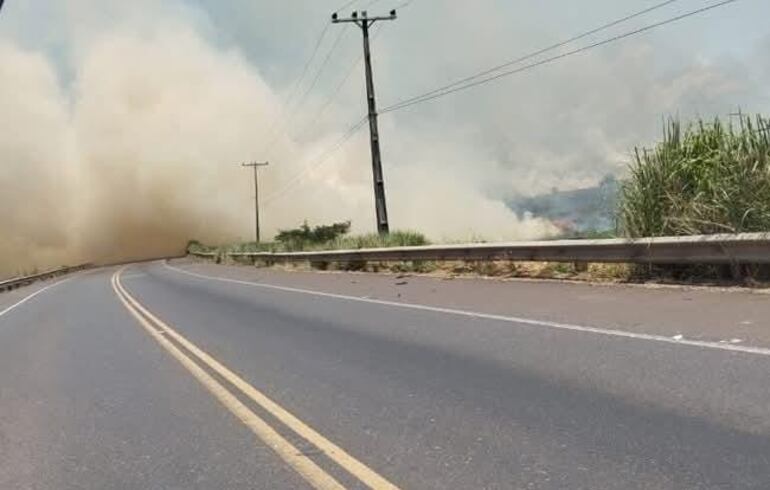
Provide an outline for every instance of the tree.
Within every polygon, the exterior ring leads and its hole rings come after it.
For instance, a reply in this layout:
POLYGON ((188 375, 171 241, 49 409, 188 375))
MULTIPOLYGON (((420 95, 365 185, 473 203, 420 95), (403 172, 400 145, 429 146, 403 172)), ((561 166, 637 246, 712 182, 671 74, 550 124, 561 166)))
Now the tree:
POLYGON ((351 221, 340 222, 329 225, 321 225, 311 228, 306 221, 299 227, 294 229, 284 230, 280 230, 275 239, 286 246, 289 250, 301 250, 310 245, 321 245, 332 241, 349 232, 351 224, 351 221))

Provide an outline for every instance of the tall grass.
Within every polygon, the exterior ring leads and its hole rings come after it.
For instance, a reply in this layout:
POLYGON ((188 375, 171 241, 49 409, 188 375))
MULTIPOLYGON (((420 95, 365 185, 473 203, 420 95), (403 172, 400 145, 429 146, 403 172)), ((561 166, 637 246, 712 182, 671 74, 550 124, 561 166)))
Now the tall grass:
POLYGON ((414 231, 394 231, 388 234, 381 235, 374 233, 361 235, 345 236, 339 238, 334 241, 324 244, 323 248, 334 249, 346 249, 379 248, 410 246, 418 246, 430 244, 428 240, 422 233, 414 231))
POLYGON ((630 176, 621 187, 618 214, 618 222, 622 233, 630 237, 770 231, 770 121, 759 116, 753 118, 741 116, 737 124, 726 124, 717 119, 708 123, 701 120, 684 128, 678 120, 670 120, 665 127, 663 141, 652 149, 636 149, 630 169, 630 176))
POLYGON ((188 252, 212 252, 222 256, 231 253, 254 252, 282 252, 326 250, 372 248, 385 248, 389 247, 426 245, 430 243, 423 233, 412 231, 394 231, 386 235, 371 234, 343 236, 321 243, 311 243, 300 241, 254 243, 256 242, 237 243, 213 247, 206 246, 194 240, 188 244, 188 252))
MULTIPOLYGON (((369 248, 383 248, 405 246, 416 246, 429 244, 428 239, 421 233, 413 231, 401 231, 398 230, 382 235, 374 233, 359 235, 344 235, 322 243, 314 243, 302 242, 302 246, 298 248, 296 244, 285 251, 303 251, 326 250, 354 249, 369 248)), ((282 251, 282 243, 274 243, 272 251, 282 251)))

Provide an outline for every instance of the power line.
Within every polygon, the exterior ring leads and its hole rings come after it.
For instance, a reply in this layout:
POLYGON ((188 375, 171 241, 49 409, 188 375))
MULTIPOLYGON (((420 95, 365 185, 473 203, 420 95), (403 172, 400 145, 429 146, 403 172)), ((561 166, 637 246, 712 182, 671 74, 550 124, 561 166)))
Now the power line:
MULTIPOLYGON (((419 103, 424 102, 466 89, 538 67, 558 60, 625 39, 686 18, 738 1, 739 0, 726 0, 698 9, 631 31, 536 62, 522 67, 469 83, 457 86, 461 81, 456 82, 448 86, 451 90, 438 89, 416 97, 411 98, 384 108, 380 113, 393 112, 419 103)), ((367 119, 363 118, 354 125, 338 140, 318 158, 293 177, 281 188, 266 198, 263 204, 268 204, 280 197, 306 174, 315 167, 322 165, 356 133, 362 128, 367 119)), ((522 58, 527 59, 602 30, 678 0, 669 0, 662 3, 587 32, 572 39, 544 49, 522 58)), ((478 74, 467 79, 474 80, 482 74, 478 74)), ((508 66, 518 61, 503 65, 508 66)), ((406 5, 414 1, 408 0, 406 5)))
POLYGON ((307 60, 300 75, 297 79, 292 90, 292 94, 290 96, 287 100, 287 104, 290 105, 305 76, 306 75, 311 64, 314 59, 329 28, 329 25, 327 24, 319 36, 312 51, 311 56, 307 60))
MULTIPOLYGON (((310 56, 306 61, 300 75, 295 81, 290 92, 289 96, 286 100, 286 106, 292 108, 294 105, 295 98, 310 67, 315 58, 329 28, 328 24, 325 25, 317 39, 310 56)), ((280 135, 279 128, 283 128, 285 124, 288 124, 288 120, 291 110, 284 112, 280 118, 278 124, 274 125, 268 136, 268 143, 262 148, 262 153, 268 150, 275 142, 280 135)))
POLYGON ((482 77, 489 74, 512 65, 517 64, 545 53, 605 30, 673 3, 680 0, 667 0, 665 1, 589 30, 567 39, 548 46, 517 58, 495 66, 467 77, 455 81, 451 83, 413 97, 408 98, 391 105, 390 108, 411 102, 441 92, 482 77))
MULTIPOLYGON (((296 79, 286 103, 288 109, 281 118, 279 123, 275 125, 270 133, 267 144, 263 147, 263 153, 270 150, 292 118, 293 118, 297 108, 302 104, 299 103, 295 104, 295 98, 310 67, 315 59, 321 45, 330 27, 330 23, 325 23, 323 28, 316 41, 310 56, 306 61, 301 72, 300 76, 296 79)), ((310 87, 305 91, 299 100, 303 101, 317 82, 324 67, 333 52, 340 41, 342 37, 340 33, 336 39, 330 51, 327 55, 310 87)), ((335 12, 346 8, 359 0, 349 0, 336 9, 335 12)))
POLYGON ((315 168, 320 166, 326 162, 333 154, 343 147, 345 143, 363 127, 368 118, 364 117, 346 131, 335 143, 319 154, 319 157, 314 160, 291 178, 286 184, 268 196, 262 203, 266 205, 281 197, 298 182, 309 172, 315 168))
MULTIPOLYGON (((367 121, 368 117, 364 117, 352 126, 332 145, 310 164, 303 168, 299 173, 294 175, 285 185, 273 193, 264 200, 265 205, 281 197, 288 190, 301 180, 305 175, 313 169, 322 165, 336 152, 343 147, 345 143, 361 129, 367 121)), ((364 57, 363 52, 351 65, 344 76, 337 85, 323 104, 321 105, 316 113, 304 127, 301 133, 311 126, 325 111, 331 104, 364 57)), ((372 41, 381 31, 380 26, 377 25, 372 36, 372 41)), ((377 2, 378 0, 373 0, 367 6, 377 2)), ((354 3, 350 1, 348 5, 354 3)))
POLYGON ((383 175, 377 112, 374 82, 372 71, 370 33, 371 28, 376 22, 391 21, 396 20, 397 16, 395 8, 388 15, 376 16, 368 16, 366 11, 353 12, 349 18, 340 18, 336 13, 332 15, 331 22, 335 24, 342 23, 352 23, 361 29, 362 35, 365 70, 366 94, 370 135, 370 146, 372 161, 372 170, 375 206, 375 215, 378 233, 384 235, 389 234, 389 224, 387 211, 385 187, 383 175))
POLYGON ((300 100, 299 105, 301 106, 309 94, 316 85, 329 61, 334 52, 340 43, 345 34, 344 31, 340 30, 338 35, 335 40, 334 43, 324 59, 311 84, 304 93, 300 100))
POLYGON ((280 138, 283 133, 287 128, 296 115, 297 111, 304 103, 311 92, 316 86, 328 63, 339 44, 344 36, 344 31, 340 31, 324 59, 321 63, 312 81, 294 105, 290 107, 282 123, 277 126, 279 128, 277 132, 272 133, 272 136, 267 145, 265 146, 264 151, 270 151, 275 144, 280 138))
POLYGON ((404 9, 405 8, 412 4, 415 1, 413 0, 408 0, 404 2, 395 7, 398 10, 404 9))
POLYGON ((335 10, 334 11, 334 12, 338 12, 343 9, 347 8, 359 0, 349 0, 343 5, 335 10))
POLYGON ((467 83, 444 90, 438 89, 422 95, 410 98, 382 109, 381 114, 397 111, 413 105, 425 102, 480 85, 494 81, 498 79, 520 73, 565 58, 625 39, 686 18, 738 1, 739 0, 725 0, 720 2, 698 9, 631 31, 554 56, 532 63, 516 69, 507 71, 485 78, 467 83))
MULTIPOLYGON (((296 174, 282 187, 268 196, 263 203, 267 205, 281 196, 298 182, 310 171, 314 168, 322 165, 337 151, 343 147, 346 142, 360 130, 367 121, 366 116, 354 124, 334 144, 322 153, 319 157, 296 174)), ((323 114, 348 80, 355 68, 363 58, 363 53, 353 63, 346 74, 340 81, 328 98, 319 108, 316 114, 311 120, 311 124, 323 114)), ((328 61, 345 32, 340 29, 340 33, 322 65, 311 86, 314 86, 318 79, 323 68, 328 61)), ((350 0, 334 11, 335 13, 354 4, 358 0, 350 0)), ((373 4, 380 0, 372 0, 365 6, 367 7, 373 4)), ((379 31, 379 27, 374 33, 373 38, 379 31)), ((303 101, 309 90, 302 96, 303 101)), ((276 141, 274 139, 269 146, 271 146, 276 141)))
POLYGON ((314 159, 311 163, 307 165, 299 172, 292 177, 280 188, 271 194, 262 201, 263 205, 266 206, 270 203, 281 197, 298 182, 309 172, 315 168, 319 167, 328 161, 331 156, 342 148, 345 144, 351 138, 364 126, 368 119, 366 116, 352 126, 337 140, 325 150, 319 154, 318 158, 314 159))
MULTIPOLYGON (((343 78, 339 82, 324 103, 320 105, 316 112, 308 121, 297 134, 298 134, 298 139, 302 139, 308 129, 312 127, 320 118, 330 106, 352 75, 356 67, 360 64, 363 59, 363 53, 361 53, 350 66, 343 78)), ((381 31, 381 25, 376 25, 372 37, 373 42, 377 36, 381 31)))
MULTIPOLYGON (((605 30, 679 1, 680 0, 667 0, 657 4, 587 31, 567 39, 512 60, 490 68, 470 76, 455 81, 451 83, 422 94, 398 102, 392 106, 403 104, 440 92, 476 79, 497 71, 503 68, 522 62, 571 43, 605 30)), ((407 2, 408 5, 412 0, 407 2)))
POLYGON ((319 107, 314 116, 309 119, 307 123, 303 125, 302 129, 298 133, 298 139, 302 139, 308 129, 314 125, 331 105, 354 71, 354 70, 360 63, 364 55, 360 55, 350 67, 345 75, 339 82, 324 103, 319 107))

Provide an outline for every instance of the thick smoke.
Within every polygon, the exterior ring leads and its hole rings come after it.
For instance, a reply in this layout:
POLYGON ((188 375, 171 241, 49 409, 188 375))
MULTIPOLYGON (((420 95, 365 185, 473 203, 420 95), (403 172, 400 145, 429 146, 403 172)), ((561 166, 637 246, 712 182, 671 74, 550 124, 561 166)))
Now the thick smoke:
POLYGON ((71 241, 70 224, 75 214, 71 197, 75 161, 71 126, 64 96, 59 87, 57 77, 47 60, 42 56, 21 51, 8 43, 0 42, 0 143, 1 163, 0 168, 0 276, 6 275, 20 268, 69 261, 74 250, 71 241))
MULTIPOLYGON (((328 111, 314 121, 301 116, 284 131, 275 131, 304 49, 315 40, 317 23, 301 24, 295 8, 276 1, 263 8, 242 0, 225 3, 140 0, 136 2, 71 1, 8 4, 0 21, 0 276, 67 263, 118 260, 180 253, 189 238, 215 243, 252 237, 253 197, 251 174, 238 163, 269 158, 272 165, 261 174, 264 235, 308 221, 352 220, 355 232, 372 231, 374 219, 368 144, 365 128, 320 166, 316 158, 342 135, 347 124, 364 114, 360 65, 328 111), (233 25, 255 35, 243 37, 228 31, 233 25), (263 151, 276 132, 280 138, 268 153, 263 151), (286 187, 302 169, 308 169, 296 184, 286 187), (275 28, 285 18, 293 30, 275 28)), ((654 139, 663 115, 700 108, 704 115, 727 112, 739 105, 747 109, 768 75, 765 63, 761 78, 731 60, 725 70, 705 59, 655 69, 658 53, 643 42, 571 61, 464 96, 381 118, 387 190, 392 227, 418 229, 439 240, 539 238, 557 231, 550 222, 514 213, 504 203, 513 195, 592 185, 608 172, 619 172, 630 147, 654 139)), ((557 39, 535 28, 520 34, 497 14, 481 25, 467 22, 465 2, 450 1, 439 19, 418 1, 375 41, 375 73, 383 107, 401 97, 557 39)), ((304 114, 313 113, 360 52, 360 33, 349 32, 323 81, 307 100, 304 114)), ((308 2, 308 18, 325 16, 329 7, 308 2)), ((491 4, 481 7, 492 13, 508 4, 491 4)))
POLYGON ((214 49, 186 24, 168 23, 150 31, 118 30, 91 42, 78 61, 69 93, 64 91, 49 59, 6 43, 0 46, 1 102, 3 109, 3 129, 0 139, 3 166, 0 175, 0 228, 4 231, 0 244, 0 275, 75 261, 108 261, 182 253, 187 240, 193 237, 209 241, 237 240, 251 224, 246 183, 251 182, 236 163, 249 158, 276 113, 275 98, 256 72, 237 52, 214 49))
MULTIPOLYGON (((212 243, 251 237, 251 175, 237 164, 258 156, 256 152, 265 144, 280 113, 279 101, 254 68, 235 50, 218 48, 204 39, 193 23, 153 21, 150 26, 129 24, 89 37, 73 56, 72 81, 65 87, 51 59, 7 42, 0 45, 0 102, 3 108, 0 154, 3 159, 0 201, 0 275, 82 261, 103 262, 181 253, 187 240, 195 238, 212 243)), ((500 203, 489 202, 459 181, 434 179, 424 167, 404 177, 411 182, 404 191, 422 196, 402 204, 394 197, 393 220, 401 226, 422 229, 435 236, 460 236, 508 227, 530 236, 550 231, 546 224, 523 224, 500 203), (480 212, 479 226, 457 221, 458 213, 475 210, 480 212), (440 207, 441 195, 454 195, 451 208, 440 207)), ((319 174, 309 175, 316 191, 293 196, 265 210, 266 234, 309 218, 315 222, 351 218, 361 231, 372 218, 366 144, 359 138, 319 174), (359 171, 341 176, 353 166, 359 171)), ((331 133, 300 150, 284 137, 272 170, 265 173, 262 192, 267 193, 283 184, 340 134, 331 133)))
POLYGON ((260 141, 254 137, 265 133, 276 110, 271 93, 255 71, 236 52, 218 51, 208 45, 191 29, 173 24, 142 38, 131 32, 115 34, 95 45, 84 58, 77 73, 72 123, 77 137, 79 182, 80 226, 81 247, 88 257, 107 258, 161 255, 181 252, 186 240, 194 237, 206 241, 233 240, 248 227, 250 206, 244 200, 244 182, 251 182, 237 163, 253 154, 260 141))

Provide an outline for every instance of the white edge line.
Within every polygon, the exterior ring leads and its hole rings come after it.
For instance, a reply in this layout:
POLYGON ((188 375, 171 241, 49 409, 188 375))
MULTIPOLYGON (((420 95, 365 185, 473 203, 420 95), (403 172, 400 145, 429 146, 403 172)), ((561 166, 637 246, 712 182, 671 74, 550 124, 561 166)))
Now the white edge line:
POLYGON ((68 277, 40 289, 22 299, 16 303, 6 308, 0 312, 0 318, 14 309, 32 299, 38 295, 52 288, 72 279, 72 277, 68 277))
POLYGON ((211 276, 188 271, 172 266, 163 261, 164 267, 177 272, 199 278, 263 288, 366 303, 461 316, 544 327, 588 333, 681 345, 760 355, 770 356, 770 348, 743 346, 706 341, 690 340, 685 339, 677 340, 673 338, 654 334, 635 333, 619 330, 594 327, 508 316, 408 303, 372 299, 275 285, 211 276))

